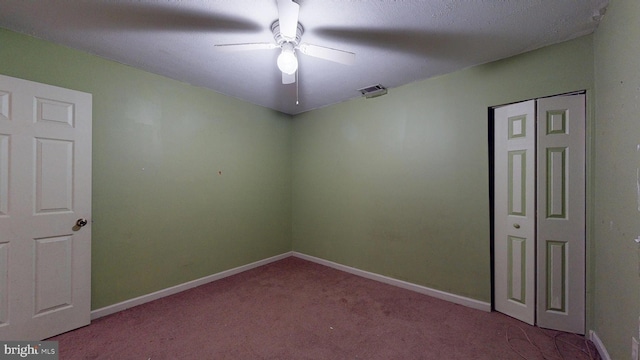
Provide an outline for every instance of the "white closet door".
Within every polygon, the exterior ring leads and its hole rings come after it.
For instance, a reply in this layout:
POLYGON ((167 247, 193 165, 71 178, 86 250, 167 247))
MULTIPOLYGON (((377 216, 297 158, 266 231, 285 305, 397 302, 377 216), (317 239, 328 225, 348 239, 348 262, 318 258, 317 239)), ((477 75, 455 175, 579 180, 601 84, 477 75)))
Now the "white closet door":
POLYGON ((537 324, 542 327, 582 334, 585 332, 585 140, 585 95, 572 95, 538 99, 538 144, 537 148, 538 166, 537 195, 538 207, 537 230, 537 324))
POLYGON ((495 122, 494 181, 495 186, 494 221, 495 309, 530 324, 535 323, 535 107, 535 100, 496 108, 495 113, 495 122))

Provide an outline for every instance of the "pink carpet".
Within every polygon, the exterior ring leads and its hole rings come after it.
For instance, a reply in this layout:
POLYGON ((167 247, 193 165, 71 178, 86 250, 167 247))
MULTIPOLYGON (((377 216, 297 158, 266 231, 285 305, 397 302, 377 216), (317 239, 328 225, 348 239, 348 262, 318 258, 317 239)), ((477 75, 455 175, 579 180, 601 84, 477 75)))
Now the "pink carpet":
POLYGON ((59 341, 60 359, 302 359, 600 359, 593 345, 580 336, 535 328, 499 313, 483 312, 356 276, 297 258, 286 259, 96 320, 89 326, 48 339, 59 341))

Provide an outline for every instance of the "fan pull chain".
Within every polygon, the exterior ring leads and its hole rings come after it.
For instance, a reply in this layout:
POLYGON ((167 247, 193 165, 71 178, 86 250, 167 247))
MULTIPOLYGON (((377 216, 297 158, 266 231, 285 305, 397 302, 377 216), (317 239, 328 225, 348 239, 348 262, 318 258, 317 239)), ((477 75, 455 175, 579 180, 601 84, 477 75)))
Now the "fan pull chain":
POLYGON ((299 105, 299 77, 298 75, 299 71, 296 71, 295 75, 296 77, 296 105, 299 105))

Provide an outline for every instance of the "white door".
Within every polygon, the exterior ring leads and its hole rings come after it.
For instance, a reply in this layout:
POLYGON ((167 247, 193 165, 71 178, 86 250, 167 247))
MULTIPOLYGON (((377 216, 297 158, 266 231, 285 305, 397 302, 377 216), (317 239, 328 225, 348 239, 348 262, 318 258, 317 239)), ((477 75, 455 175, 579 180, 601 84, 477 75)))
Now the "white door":
POLYGON ((538 140, 537 144, 538 164, 538 178, 537 259, 538 278, 537 320, 539 326, 564 331, 583 334, 585 330, 585 164, 585 95, 579 95, 550 97, 538 100, 538 140))
POLYGON ((495 309, 533 325, 535 321, 535 158, 535 101, 532 100, 495 109, 494 166, 495 201, 494 206, 494 241, 495 287, 494 291, 495 309))
POLYGON ((91 219, 91 145, 92 97, 88 94, 0 75, 0 340, 40 340, 88 324, 90 320, 90 270, 91 228, 90 221, 83 227, 76 225, 79 219, 91 219))
POLYGON ((583 334, 585 323, 585 113, 585 96, 581 94, 540 99, 496 108, 494 114, 494 289, 495 309, 525 322, 547 328, 583 334))

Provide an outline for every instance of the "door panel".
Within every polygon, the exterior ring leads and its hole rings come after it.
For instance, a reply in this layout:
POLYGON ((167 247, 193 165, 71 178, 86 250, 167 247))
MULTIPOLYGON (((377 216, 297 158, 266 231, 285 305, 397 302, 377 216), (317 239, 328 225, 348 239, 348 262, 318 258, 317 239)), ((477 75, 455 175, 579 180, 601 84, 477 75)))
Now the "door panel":
POLYGON ((527 239, 513 236, 508 236, 507 263, 507 289, 507 300, 517 302, 526 306, 527 302, 526 296, 527 292, 526 285, 526 277, 527 271, 526 267, 527 261, 527 239))
POLYGON ((91 217, 91 95, 74 91, 0 75, 0 340, 40 340, 88 324, 90 320, 90 268, 91 228, 90 223, 84 228, 75 227, 76 219, 91 217))
POLYGON ((36 137, 35 142, 35 155, 36 177, 35 181, 36 191, 36 206, 35 213, 40 214, 44 213, 72 211, 73 177, 73 142, 65 140, 41 139, 36 137))
POLYGON ((551 147, 546 149, 546 156, 541 160, 546 162, 546 185, 543 189, 546 194, 546 203, 545 212, 547 218, 566 219, 567 202, 566 189, 567 161, 568 149, 565 147, 551 147))
POLYGON ((7 216, 8 210, 9 188, 9 146, 10 136, 6 134, 0 134, 0 216, 7 216))
POLYGON ((585 161, 585 95, 572 95, 538 99, 538 184, 537 197, 540 211, 537 221, 538 296, 537 303, 537 321, 539 326, 581 334, 585 333, 585 161))
POLYGON ((546 310, 560 312, 566 312, 567 299, 566 286, 566 278, 567 260, 566 255, 567 243, 562 241, 546 241, 546 270, 546 281, 547 285, 543 292, 545 294, 546 310))
POLYGON ((35 315, 40 315, 44 313, 72 305, 72 266, 71 262, 72 236, 58 236, 53 238, 35 239, 35 287, 34 291, 35 299, 35 315))
POLYGON ((495 309, 530 324, 534 324, 535 316, 535 176, 533 168, 535 161, 535 101, 530 101, 495 109, 495 150, 494 154, 495 174, 494 179, 495 193, 494 240, 495 272, 495 309))
POLYGON ((3 242, 5 243, 0 243, 0 326, 5 325, 8 321, 8 276, 9 272, 8 269, 8 264, 9 246, 8 242, 3 242))

